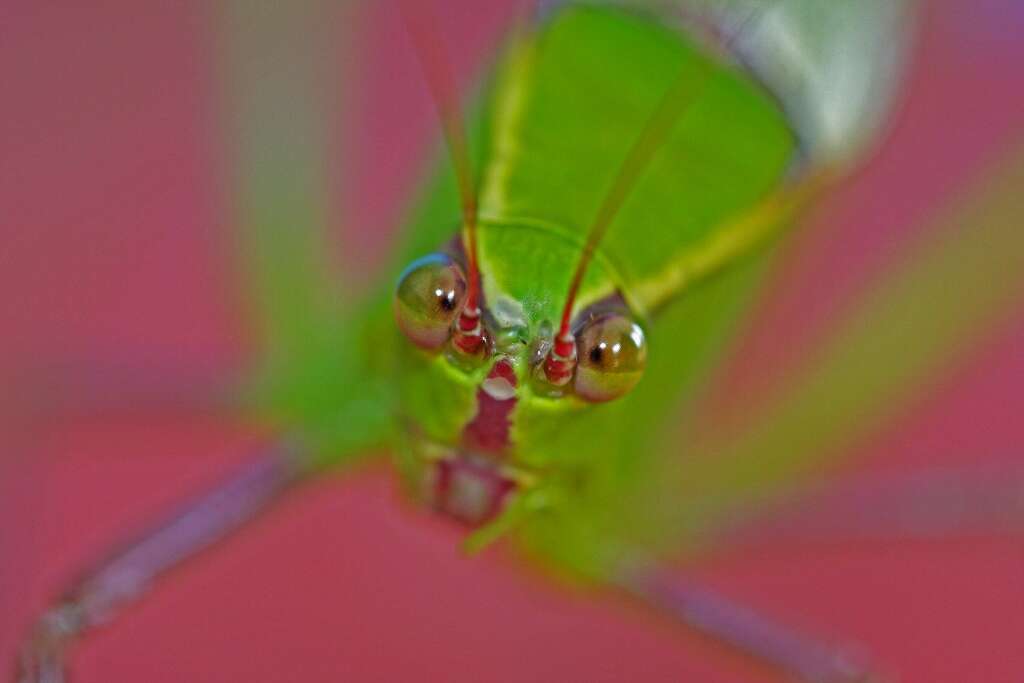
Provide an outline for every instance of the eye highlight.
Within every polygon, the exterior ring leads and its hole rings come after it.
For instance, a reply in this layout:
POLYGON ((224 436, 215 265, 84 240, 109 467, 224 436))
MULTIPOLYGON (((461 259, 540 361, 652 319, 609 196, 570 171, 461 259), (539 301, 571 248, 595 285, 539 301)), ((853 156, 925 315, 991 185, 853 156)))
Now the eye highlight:
POLYGON ((587 323, 577 335, 578 358, 574 381, 574 390, 579 397, 592 402, 608 401, 619 397, 630 391, 642 376, 646 363, 647 347, 642 329, 628 317, 618 314, 606 314, 587 323))
POLYGON ((412 343, 424 349, 437 350, 444 346, 450 336, 452 324, 461 308, 466 292, 466 281, 461 269, 451 258, 443 254, 432 254, 415 261, 408 266, 399 278, 394 300, 394 310, 398 326, 412 343))

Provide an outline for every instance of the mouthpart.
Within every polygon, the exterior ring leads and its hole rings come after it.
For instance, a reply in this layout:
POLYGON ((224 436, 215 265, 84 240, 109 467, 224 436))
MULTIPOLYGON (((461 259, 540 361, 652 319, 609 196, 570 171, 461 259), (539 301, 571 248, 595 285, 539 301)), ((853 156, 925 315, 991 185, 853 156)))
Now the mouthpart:
POLYGON ((429 503, 434 509, 470 526, 478 526, 491 520, 503 510, 507 501, 517 488, 516 480, 507 475, 493 460, 467 454, 457 455, 431 463, 427 472, 425 491, 429 503))

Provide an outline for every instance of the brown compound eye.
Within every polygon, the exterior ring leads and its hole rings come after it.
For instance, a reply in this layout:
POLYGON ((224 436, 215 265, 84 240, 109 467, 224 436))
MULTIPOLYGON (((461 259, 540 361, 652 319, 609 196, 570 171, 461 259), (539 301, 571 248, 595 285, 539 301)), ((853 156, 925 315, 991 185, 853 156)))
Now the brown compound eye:
POLYGON ((628 393, 641 378, 646 364, 647 349, 643 331, 631 318, 618 314, 606 314, 587 323, 577 335, 578 363, 575 373, 574 386, 576 394, 582 399, 593 402, 609 401, 628 393))
POLYGON ((411 342, 424 349, 437 350, 444 346, 450 336, 452 325, 463 303, 467 287, 465 278, 460 267, 445 254, 433 254, 412 262, 400 276, 394 299, 395 316, 399 327, 411 342))

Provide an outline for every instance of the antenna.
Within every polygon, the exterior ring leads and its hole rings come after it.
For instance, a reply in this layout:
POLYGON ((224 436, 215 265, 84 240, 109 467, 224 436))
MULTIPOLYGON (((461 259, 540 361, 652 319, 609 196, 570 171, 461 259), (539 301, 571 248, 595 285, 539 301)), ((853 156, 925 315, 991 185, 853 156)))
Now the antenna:
POLYGON ((584 275, 597 247, 628 197, 674 127, 693 93, 692 82, 682 72, 666 91, 630 149, 600 206, 590 230, 569 287, 554 344, 545 361, 545 371, 548 381, 559 386, 566 384, 571 377, 576 363, 576 344, 571 328, 573 307, 584 275))
POLYGON ((398 0, 406 26, 414 46, 440 120, 447 148, 454 167, 461 202, 464 242, 467 253, 467 293, 465 303, 455 325, 453 340, 457 348, 467 353, 475 353, 483 344, 483 330, 480 320, 480 288, 477 249, 478 198, 476 184, 470 162, 464 124, 458 103, 458 96, 448 59, 438 35, 437 24, 423 0, 398 0))

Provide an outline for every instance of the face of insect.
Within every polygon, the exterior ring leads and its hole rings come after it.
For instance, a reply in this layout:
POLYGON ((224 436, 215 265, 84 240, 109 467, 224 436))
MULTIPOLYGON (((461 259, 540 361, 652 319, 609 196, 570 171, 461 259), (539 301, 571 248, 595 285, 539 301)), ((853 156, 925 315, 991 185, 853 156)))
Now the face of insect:
POLYGON ((611 271, 599 260, 589 269, 582 285, 572 328, 574 345, 560 381, 553 381, 545 371, 545 361, 552 352, 565 291, 580 254, 579 243, 550 232, 519 225, 484 223, 479 231, 482 297, 480 309, 485 343, 475 353, 467 353, 455 343, 460 311, 465 307, 468 289, 464 251, 460 246, 415 260, 401 275, 392 300, 396 321, 407 342, 403 351, 407 375, 430 377, 434 408, 424 411, 424 394, 417 392, 418 382, 410 382, 404 395, 411 415, 422 416, 409 426, 413 438, 410 465, 424 498, 443 511, 471 524, 486 521, 500 511, 509 493, 537 483, 542 471, 558 470, 566 462, 520 448, 534 442, 552 417, 583 419, 605 402, 625 400, 644 374, 647 357, 646 334, 620 295, 611 271), (454 416, 444 420, 443 414, 455 407, 454 416))

